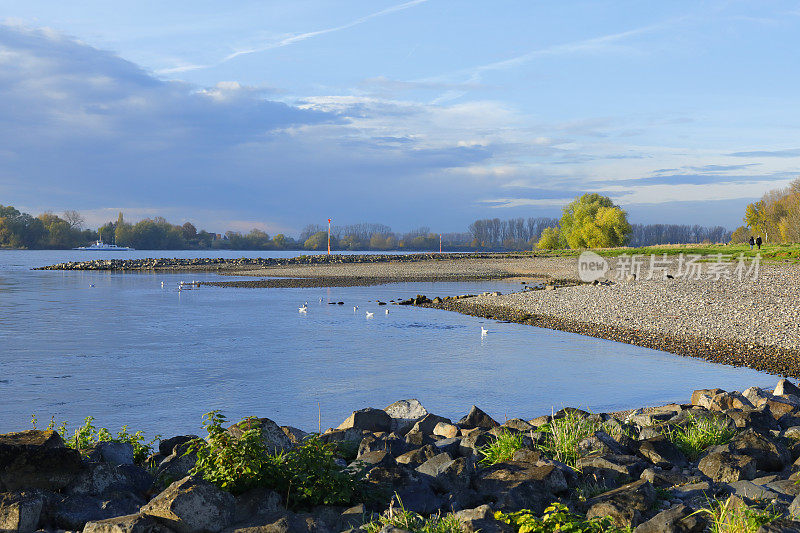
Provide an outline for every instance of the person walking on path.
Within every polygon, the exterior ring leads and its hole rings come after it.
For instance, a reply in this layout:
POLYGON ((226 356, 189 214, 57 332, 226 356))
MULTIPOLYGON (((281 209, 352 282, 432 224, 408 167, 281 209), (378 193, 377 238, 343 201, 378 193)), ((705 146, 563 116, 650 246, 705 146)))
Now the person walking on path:
POLYGON ((751 251, 753 248, 755 243, 754 238, 753 236, 750 236, 749 240, 749 244, 751 251))
POLYGON ((761 236, 758 236, 755 241, 756 244, 759 251, 760 251, 762 243, 763 242, 761 236))

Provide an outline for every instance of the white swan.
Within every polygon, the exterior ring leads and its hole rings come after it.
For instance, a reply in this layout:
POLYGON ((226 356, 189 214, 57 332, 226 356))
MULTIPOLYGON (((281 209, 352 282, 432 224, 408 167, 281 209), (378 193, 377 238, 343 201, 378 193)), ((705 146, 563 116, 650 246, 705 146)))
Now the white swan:
POLYGON ((306 314, 307 312, 307 304, 304 304, 304 305, 298 308, 299 313, 306 314))
POLYGON ((386 315, 390 314, 389 313, 389 309, 386 309, 385 312, 386 315))
POLYGON ((358 310, 358 306, 357 305, 353 307, 353 311, 356 312, 358 310))
POLYGON ((368 319, 373 318, 374 314, 375 313, 367 311, 366 314, 366 318, 368 319))
POLYGON ((482 326, 481 327, 481 336, 486 336, 488 333, 490 331, 482 326))

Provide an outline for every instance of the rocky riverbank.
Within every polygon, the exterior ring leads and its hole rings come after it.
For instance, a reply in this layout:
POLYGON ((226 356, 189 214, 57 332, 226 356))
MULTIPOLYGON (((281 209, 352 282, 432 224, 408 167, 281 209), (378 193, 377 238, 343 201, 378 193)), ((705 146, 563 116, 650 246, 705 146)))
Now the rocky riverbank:
MULTIPOLYGON (((714 508, 714 500, 727 503, 729 509, 750 509, 778 519, 762 531, 800 531, 800 523, 789 519, 800 512, 800 388, 782 379, 772 392, 753 387, 742 392, 726 392, 718 389, 694 390, 687 402, 618 413, 588 413, 571 407, 534 419, 516 418, 499 423, 474 405, 462 419, 455 421, 430 413, 416 400, 402 400, 382 409, 368 408, 357 411, 336 428, 321 434, 320 443, 336 443, 333 466, 362 488, 337 505, 299 507, 269 485, 268 478, 234 495, 213 484, 189 473, 198 460, 191 444, 195 436, 177 436, 161 440, 157 450, 144 464, 134 464, 133 448, 129 443, 101 442, 80 451, 67 447, 54 431, 29 430, 0 436, 0 531, 68 530, 90 532, 134 531, 187 533, 192 531, 273 532, 378 531, 401 506, 424 516, 454 512, 454 531, 516 531, 501 514, 528 508, 535 517, 556 501, 582 517, 609 517, 617 527, 634 527, 637 533, 704 531, 709 525, 707 513, 695 511, 714 508)), ((301 449, 308 455, 308 433, 262 418, 229 427, 216 442, 234 443, 249 426, 264 449, 289 454, 301 449)), ((309 484, 318 475, 306 469, 299 472, 309 484)), ((228 455, 231 465, 248 457, 228 455)), ((382 531, 403 531, 386 525, 382 531)))

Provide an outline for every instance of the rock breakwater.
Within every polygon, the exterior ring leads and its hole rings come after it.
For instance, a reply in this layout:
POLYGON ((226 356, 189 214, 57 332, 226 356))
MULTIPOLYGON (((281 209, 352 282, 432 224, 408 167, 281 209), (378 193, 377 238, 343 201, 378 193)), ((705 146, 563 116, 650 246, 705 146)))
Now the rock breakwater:
MULTIPOLYGON (((501 423, 474 405, 459 421, 429 413, 417 400, 399 400, 383 409, 363 408, 317 438, 324 443, 336 443, 336 468, 357 480, 363 490, 351 496, 347 505, 320 505, 305 509, 294 507, 266 481, 234 495, 190 472, 198 460, 192 446, 195 436, 178 436, 163 440, 144 465, 133 464, 133 447, 128 443, 102 442, 80 452, 68 447, 56 432, 32 430, 0 436, 0 529, 18 531, 52 530, 185 532, 218 531, 376 531, 375 521, 396 511, 400 499, 405 510, 427 515, 452 512, 462 531, 515 531, 494 513, 528 509, 538 517, 554 501, 585 517, 608 516, 617 527, 633 527, 638 533, 702 531, 708 527, 707 515, 696 511, 713 506, 715 499, 740 508, 767 509, 785 531, 800 531, 800 523, 791 520, 800 510, 800 388, 782 379, 772 391, 752 387, 742 392, 708 388, 692 392, 686 403, 636 409, 622 413, 592 413, 569 407, 546 416, 514 418, 501 423), (702 442, 693 438, 697 432, 713 436, 702 442)), ((267 418, 254 418, 223 430, 231 443, 254 428, 266 451, 290 453, 310 437, 298 428, 279 426, 267 418)))

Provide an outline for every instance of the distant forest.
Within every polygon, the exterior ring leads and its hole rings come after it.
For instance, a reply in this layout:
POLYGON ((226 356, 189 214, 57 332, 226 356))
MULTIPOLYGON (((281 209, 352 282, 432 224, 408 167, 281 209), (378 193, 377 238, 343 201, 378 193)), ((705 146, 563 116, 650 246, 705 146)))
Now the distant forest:
MULTIPOLYGON (((189 221, 181 225, 172 224, 160 217, 150 218, 134 223, 125 221, 121 212, 116 221, 110 221, 97 230, 86 229, 84 220, 77 211, 67 211, 60 216, 47 212, 35 217, 9 206, 0 205, 0 247, 36 249, 68 249, 89 244, 97 240, 143 250, 213 249, 242 250, 325 250, 327 246, 327 226, 311 224, 305 227, 297 238, 281 234, 271 236, 258 228, 246 233, 230 231, 220 234, 199 230, 189 221)), ((545 228, 558 226, 558 218, 481 219, 474 221, 463 233, 441 233, 442 251, 507 250, 529 250, 534 248, 545 228)), ((404 233, 396 233, 387 225, 376 223, 362 223, 332 227, 331 250, 394 250, 439 251, 440 235, 426 226, 404 233)), ((721 226, 712 227, 659 224, 644 225, 634 224, 628 245, 637 246, 673 243, 728 242, 732 233, 721 226)))

